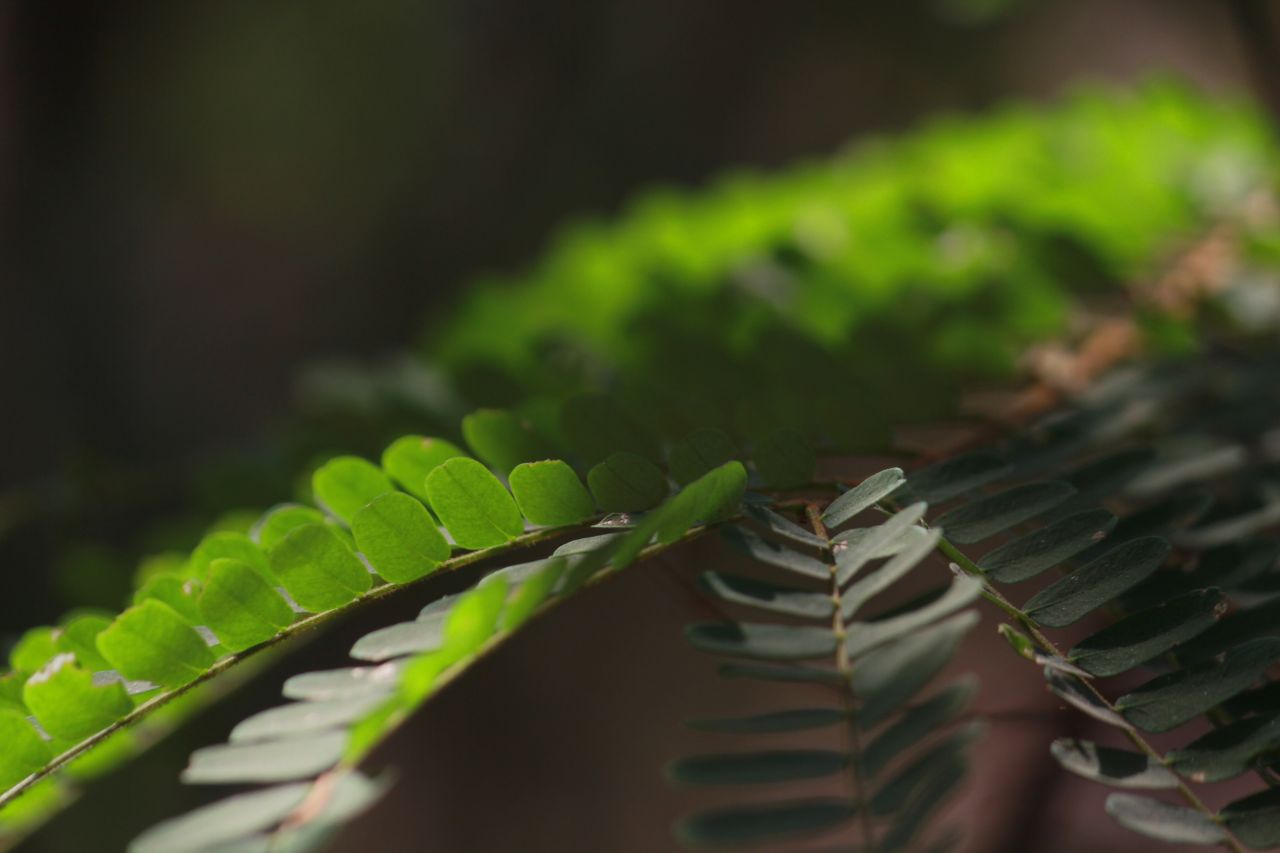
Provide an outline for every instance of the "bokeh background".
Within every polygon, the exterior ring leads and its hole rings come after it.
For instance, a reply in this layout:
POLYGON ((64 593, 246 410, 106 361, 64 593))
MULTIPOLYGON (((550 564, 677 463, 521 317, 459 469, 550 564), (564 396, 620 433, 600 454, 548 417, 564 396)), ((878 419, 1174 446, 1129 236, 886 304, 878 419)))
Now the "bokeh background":
MULTIPOLYGON (((487 271, 518 271, 566 220, 614 211, 637 189, 661 183, 693 187, 731 166, 773 167, 835 151, 849 140, 900 129, 940 112, 976 110, 1012 99, 1047 100, 1079 80, 1131 81, 1153 73, 1174 73, 1213 91, 1248 91, 1276 105, 1279 10, 1272 0, 903 0, 893 3, 634 0, 456 0, 371 2, 244 0, 204 3, 14 0, 0 5, 0 512, 0 636, 55 617, 69 605, 118 598, 156 520, 189 518, 190 473, 219 453, 251 445, 293 411, 299 368, 327 358, 386 358, 422 335, 472 278, 487 271), (76 561, 98 567, 87 582, 76 561)), ((542 641, 565 651, 596 616, 579 608, 542 641)), ((430 711, 453 726, 480 713, 502 685, 470 692, 474 706, 430 711)), ((496 849, 502 834, 471 848, 441 829, 439 849, 496 849)), ((404 790, 439 800, 439 778, 404 790)), ((554 822, 530 849, 550 847, 563 827, 554 822)), ((490 755, 476 775, 500 774, 504 765, 490 755)), ((614 849, 652 850, 662 834, 614 849)), ((525 743, 536 734, 520 728, 502 743, 525 743)), ((643 803, 633 812, 636 827, 652 823, 643 803)), ((552 703, 539 712, 557 720, 566 710, 552 703)), ((599 742, 625 740, 625 732, 607 729, 599 742)), ((556 752, 537 753, 552 773, 556 752)), ((554 694, 533 684, 522 695, 554 694)), ((75 842, 55 837, 43 850, 75 842)))

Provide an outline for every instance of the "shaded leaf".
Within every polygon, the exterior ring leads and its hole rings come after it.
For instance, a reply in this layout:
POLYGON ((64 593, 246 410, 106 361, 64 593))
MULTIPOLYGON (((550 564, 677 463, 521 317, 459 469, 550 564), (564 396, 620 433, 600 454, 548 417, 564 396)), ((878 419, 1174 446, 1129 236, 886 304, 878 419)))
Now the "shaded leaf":
POLYGON ((381 662, 392 658, 438 650, 444 645, 444 624, 447 614, 441 613, 434 618, 394 624, 371 632, 357 640, 350 651, 351 657, 363 661, 381 662))
POLYGON ((845 769, 851 764, 848 754, 823 750, 778 750, 752 753, 727 753, 692 756, 673 762, 668 769, 668 775, 673 781, 688 785, 710 786, 723 785, 765 784, 829 776, 845 769))
POLYGON ((1220 815, 1229 830, 1246 845, 1254 849, 1269 849, 1280 845, 1280 791, 1272 790, 1264 791, 1233 802, 1222 809, 1220 815))
POLYGON ((979 579, 967 577, 955 577, 945 594, 929 604, 893 618, 870 622, 856 622, 847 625, 846 654, 851 660, 881 645, 913 632, 971 603, 980 596, 983 586, 979 579))
POLYGON ((598 394, 587 394, 571 398, 563 406, 561 426, 564 435, 575 451, 582 456, 588 466, 595 466, 617 451, 643 456, 655 465, 662 460, 657 444, 649 433, 611 397, 598 394))
POLYGON ((1128 671, 1199 635, 1214 624, 1225 608, 1225 602, 1218 590, 1196 590, 1157 606, 1128 616, 1076 644, 1067 655, 1070 660, 1094 675, 1106 677, 1128 671))
MULTIPOLYGON (((907 531, 912 530, 928 509, 925 503, 915 503, 903 509, 881 524, 869 531, 867 535, 844 547, 833 549, 837 567, 836 580, 839 587, 845 587, 863 566, 883 553, 887 547, 906 537, 907 531)), ((899 557, 905 548, 918 548, 919 540, 894 551, 899 557)), ((935 543, 938 534, 933 533, 935 543)))
POLYGON ((384 693, 324 701, 294 702, 254 714, 235 726, 228 737, 231 743, 244 743, 308 735, 336 728, 344 728, 366 716, 387 700, 384 693))
POLYGON ((1115 787, 1141 789, 1171 789, 1179 785, 1176 776, 1162 764, 1141 753, 1099 746, 1093 742, 1070 738, 1060 738, 1052 742, 1050 752, 1063 768, 1082 777, 1115 787))
POLYGON ((1104 510, 1089 510, 1072 515, 1027 534, 995 549, 980 560, 980 568, 995 580, 1004 583, 1014 583, 1032 578, 1103 540, 1116 523, 1115 516, 1104 510))
POLYGON ((1139 583, 1157 569, 1169 553, 1169 544, 1164 540, 1153 536, 1129 541, 1110 550, 1042 590, 1026 602, 1022 609, 1038 623, 1052 627, 1063 627, 1071 624, 1139 583))
POLYGON ((783 801, 715 809, 695 815, 680 822, 675 829, 682 843, 698 846, 724 846, 790 839, 832 829, 852 819, 856 811, 850 801, 832 798, 783 801))
POLYGON ((1079 554, 1078 558, 1082 561, 1093 560, 1112 548, 1135 539, 1158 535, 1166 535, 1170 532, 1193 524, 1207 512, 1213 503, 1212 495, 1201 492, 1177 495, 1121 518, 1104 541, 1079 554))
POLYGON ((894 492, 905 482, 902 470, 898 468, 889 468, 868 477, 856 486, 838 497, 827 507, 822 516, 823 525, 830 530, 838 527, 894 492))
POLYGON ((976 499, 945 513, 936 520, 935 525, 943 528, 951 541, 966 544, 981 541, 1043 514, 1069 498, 1074 492, 1073 486, 1060 482, 1042 482, 1016 486, 996 494, 976 499))
POLYGON ((942 690, 932 697, 907 712, 865 746, 860 760, 863 773, 869 776, 875 776, 895 758, 933 733, 960 714, 968 705, 977 689, 977 679, 969 676, 942 690))
POLYGON ((510 598, 502 612, 501 623, 502 630, 510 632, 515 630, 525 623, 537 610, 540 605, 551 595, 567 566, 567 560, 553 558, 539 571, 521 582, 519 586, 510 598))
POLYGON ((753 531, 739 526, 728 526, 723 529, 722 534, 726 541, 755 560, 784 569, 808 577, 821 580, 829 580, 831 576, 831 569, 821 560, 783 545, 765 540, 753 531))
POLYGON ((725 601, 761 610, 812 619, 830 618, 834 609, 831 595, 715 572, 705 572, 700 577, 701 585, 712 594, 725 601))
POLYGON ((326 526, 313 524, 295 528, 272 550, 270 560, 274 572, 293 600, 306 611, 318 613, 346 604, 369 590, 372 582, 369 572, 347 545, 326 526))
POLYGON ((803 434, 794 429, 785 427, 770 432, 755 443, 752 456, 756 469, 767 484, 776 488, 786 488, 804 485, 811 481, 816 465, 816 454, 811 444, 803 434))
POLYGON ((670 544, 682 536, 697 523, 710 523, 723 520, 733 514, 741 504, 747 480, 746 468, 735 459, 716 468, 699 478, 669 499, 655 512, 656 538, 659 543, 670 544))
POLYGON ((1050 691, 1062 701, 1098 721, 1123 729, 1133 728, 1129 722, 1095 695, 1081 678, 1047 665, 1043 670, 1050 691))
POLYGON ((737 447, 731 438, 722 431, 714 429, 701 429, 690 434, 684 440, 673 445, 669 453, 668 466, 672 476, 681 486, 686 485, 717 467, 736 458, 738 454, 737 447))
POLYGON ((845 679, 837 670, 803 666, 786 666, 759 664, 725 663, 717 669, 721 676, 727 678, 737 678, 788 683, 811 683, 833 685, 842 685, 845 679))
POLYGON ((594 502, 578 476, 568 464, 559 460, 520 463, 511 470, 509 479, 510 487, 522 513, 532 523, 544 526, 559 526, 577 524, 594 515, 596 511, 594 502))
POLYGON ((992 453, 980 451, 951 458, 911 473, 907 478, 908 486, 913 494, 926 501, 940 503, 1002 478, 1011 471, 1011 466, 1002 458, 992 453))
POLYGON ((928 748, 901 769, 872 796, 869 805, 872 812, 878 815, 889 815, 902 809, 930 778, 944 775, 944 769, 963 758, 963 752, 971 742, 981 736, 986 729, 981 722, 972 722, 961 727, 938 743, 928 748))
POLYGON ((481 409, 467 415, 462 419, 461 428, 464 439, 475 455, 490 467, 504 474, 508 474, 519 464, 541 459, 547 459, 554 455, 554 449, 546 439, 536 433, 509 411, 498 409, 481 409))
POLYGON ((933 553, 943 531, 934 528, 890 559, 884 565, 849 585, 841 594, 841 604, 842 618, 848 621, 873 597, 891 587, 933 553))
POLYGON ((1280 749, 1280 713, 1264 716, 1247 718, 1210 731, 1184 748, 1170 751, 1167 757, 1174 769, 1196 782, 1213 782, 1235 777, 1252 769, 1254 761, 1258 756, 1280 749))
POLYGON ((747 505, 744 510, 748 517, 764 526, 768 532, 789 540, 793 543, 805 545, 817 548, 825 548, 829 546, 827 540, 802 527, 765 506, 753 505, 747 505))
POLYGON ((255 782, 280 782, 316 776, 337 764, 342 758, 348 736, 345 730, 259 742, 226 744, 202 748, 195 751, 181 777, 183 782, 190 784, 205 784, 255 782))
POLYGON ((152 598, 124 611, 114 620, 111 626, 98 635, 97 642, 100 653, 117 670, 129 679, 150 681, 168 688, 181 687, 198 677, 214 663, 214 656, 201 636, 170 607, 152 598))
POLYGON ((349 523, 360 509, 375 498, 395 488, 383 470, 365 459, 353 456, 339 456, 328 461, 313 473, 312 486, 316 500, 337 517, 349 523))
POLYGON ((805 660, 834 654, 837 639, 830 628, 753 623, 697 623, 686 627, 686 639, 697 649, 707 652, 766 660, 805 660))
POLYGON ((374 499, 358 511, 352 521, 352 530, 357 546, 380 576, 391 583, 407 583, 424 576, 450 557, 451 549, 422 503, 406 494, 398 492, 389 492, 374 499))
POLYGON ((377 666, 352 667, 299 674, 288 678, 283 685, 282 692, 285 698, 308 701, 332 701, 377 695, 389 695, 399 682, 400 664, 393 661, 377 666))
POLYGON ((859 726, 870 727, 883 720, 924 687, 949 661, 962 638, 978 622, 978 614, 965 612, 913 635, 899 640, 864 657, 853 670, 852 685, 854 693, 865 701, 858 713, 859 726))
POLYGON ((460 547, 476 550, 501 545, 524 532, 523 520, 514 499, 490 471, 478 462, 465 456, 444 461, 427 476, 426 489, 431 506, 460 547))
POLYGON ((1110 794, 1106 801, 1106 811, 1123 826, 1147 837, 1171 843, 1205 845, 1216 845, 1227 837, 1223 828, 1201 812, 1140 796, 1125 794, 1110 794))
POLYGON ((1147 731, 1164 732, 1185 723, 1245 689, 1262 675, 1268 666, 1280 659, 1280 639, 1265 638, 1250 641, 1230 650, 1221 661, 1212 661, 1155 678, 1116 700, 1115 705, 1131 723, 1147 731))
POLYGON ((196 853, 233 842, 273 827, 284 820, 300 806, 311 788, 310 783, 294 783, 238 794, 196 809, 180 817, 165 821, 146 831, 131 843, 128 853, 196 853))
POLYGON ((693 719, 685 721, 686 727, 699 731, 732 734, 752 734, 785 733, 828 726, 849 721, 849 712, 836 708, 805 708, 738 717, 693 719))
POLYGON ((588 484, 597 504, 606 512, 631 512, 650 509, 660 504, 669 492, 665 476, 660 469, 645 457, 632 453, 623 451, 612 454, 588 471, 588 484))

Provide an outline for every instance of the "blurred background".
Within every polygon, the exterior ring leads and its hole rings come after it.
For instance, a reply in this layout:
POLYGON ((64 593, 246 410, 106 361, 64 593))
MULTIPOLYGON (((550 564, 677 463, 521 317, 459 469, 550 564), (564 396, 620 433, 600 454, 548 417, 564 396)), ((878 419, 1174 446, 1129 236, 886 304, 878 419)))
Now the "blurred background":
MULTIPOLYGON (((1124 80, 1170 71, 1212 90, 1258 90, 1265 99, 1275 18, 1270 0, 907 0, 898 3, 570 2, 377 2, 231 0, 215 3, 16 1, 0 5, 0 364, 0 440, 0 554, 6 564, 47 564, 85 556, 50 553, 50 541, 128 538, 135 518, 153 519, 183 500, 183 473, 209 453, 245 445, 293 409, 292 388, 300 365, 335 355, 373 357, 401 350, 480 272, 519 270, 567 219, 613 211, 637 189, 659 183, 693 187, 730 166, 771 167, 834 151, 853 137, 901 128, 939 112, 975 110, 1011 99, 1046 99, 1080 79, 1124 80)), ((57 581, 37 581, 18 614, 0 604, 0 627, 11 630, 61 612, 57 581)), ((72 591, 92 602, 119 589, 72 591)))
MULTIPOLYGON (((656 184, 694 187, 732 165, 771 167, 833 152, 852 138, 901 129, 941 112, 976 110, 1013 99, 1047 100, 1078 80, 1128 81, 1170 71, 1211 91, 1247 92, 1275 106, 1278 4, 1261 0, 905 0, 896 3, 603 0, 376 2, 242 0, 202 3, 15 0, 0 5, 0 425, 0 557, 5 573, 0 636, 58 616, 68 604, 118 602, 134 564, 95 587, 65 564, 102 559, 97 544, 129 552, 143 527, 181 508, 187 474, 212 455, 248 445, 291 413, 299 367, 334 356, 378 358, 405 349, 477 274, 523 268, 564 222, 616 210, 635 190, 656 184)), ((575 623, 568 619, 549 642, 570 643, 575 623)))

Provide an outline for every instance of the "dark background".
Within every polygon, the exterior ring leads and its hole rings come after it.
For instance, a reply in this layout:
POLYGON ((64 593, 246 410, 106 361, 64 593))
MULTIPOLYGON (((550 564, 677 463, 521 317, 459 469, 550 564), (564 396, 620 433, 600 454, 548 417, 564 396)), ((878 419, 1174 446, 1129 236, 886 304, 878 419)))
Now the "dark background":
MULTIPOLYGON (((118 2, 15 0, 0 5, 0 572, 0 639, 63 611, 69 592, 48 579, 65 543, 102 541, 136 557, 139 532, 180 505, 184 472, 218 449, 243 447, 293 409, 292 381, 302 363, 333 355, 375 358, 405 348, 477 273, 520 270, 567 218, 615 212, 636 190, 659 182, 692 187, 731 165, 770 167, 832 152, 851 137, 903 128, 941 110, 973 110, 1014 97, 1049 98, 1078 79, 1128 80, 1152 71, 1172 71, 1212 89, 1273 92, 1266 52, 1278 17, 1269 0, 968 0, 876 3, 715 0, 547 0, 118 2), (999 15, 975 15, 980 5, 1011 7, 999 15)), ((386 808, 344 837, 346 849, 365 850, 372 830, 389 850, 665 850, 667 821, 690 804, 665 788, 651 764, 693 747, 674 722, 743 699, 706 694, 710 663, 680 654, 679 626, 702 606, 678 584, 655 573, 628 578, 589 607, 573 605, 462 681, 376 758, 410 772, 386 808), (433 774, 398 758, 431 753, 433 774)), ((273 700, 283 674, 341 664, 349 638, 403 615, 380 608, 265 673, 258 684, 128 771, 130 781, 107 780, 66 820, 32 841, 34 850, 104 849, 206 793, 172 784, 190 748, 219 739, 235 720, 273 700), (120 793, 163 791, 146 809, 120 793), (136 826, 115 823, 129 809, 136 826)), ((1000 792, 1017 789, 1048 804, 1056 823, 988 827, 988 849, 1117 850, 1133 836, 1062 836, 1077 814, 1074 784, 1036 757, 1027 765, 986 767, 961 809, 1003 813, 1000 792)), ((1044 700, 1036 684, 1033 695, 993 696, 1011 707, 1044 700)), ((1041 744, 1061 720, 1026 732, 1041 744)), ((1027 752, 1005 731, 1008 760, 1027 752)))

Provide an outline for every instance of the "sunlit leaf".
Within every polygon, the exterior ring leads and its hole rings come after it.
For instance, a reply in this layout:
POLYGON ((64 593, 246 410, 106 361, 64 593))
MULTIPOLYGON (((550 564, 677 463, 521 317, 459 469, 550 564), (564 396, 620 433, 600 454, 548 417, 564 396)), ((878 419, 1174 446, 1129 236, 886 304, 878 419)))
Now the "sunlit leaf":
POLYGON ((424 576, 450 557, 451 549, 422 503, 406 494, 398 492, 389 492, 374 499, 359 510, 352 520, 352 530, 357 546, 380 576, 392 583, 407 583, 424 576))
POLYGON ((532 523, 544 526, 557 526, 577 524, 593 516, 596 511, 594 502, 574 470, 564 462, 557 459, 519 464, 510 471, 509 482, 513 495, 523 515, 532 523))
POLYGON ((426 489, 431 506, 461 548, 480 549, 501 545, 524 532, 523 520, 513 497, 488 469, 473 459, 462 457, 448 460, 435 468, 427 477, 426 489))
POLYGON ((293 599, 302 609, 317 613, 346 604, 368 590, 372 583, 370 574, 351 550, 324 524, 311 524, 294 529, 272 550, 270 560, 275 574, 293 599))
POLYGON ((99 652, 112 666, 129 679, 150 681, 168 688, 181 687, 198 677, 214 663, 214 655, 198 633, 170 607, 154 599, 149 599, 123 612, 111 625, 97 636, 99 652))
POLYGON ((539 435, 509 411, 498 409, 480 409, 462 418, 461 427, 464 439, 476 456, 490 467, 504 474, 508 474, 519 464, 536 460, 547 459, 554 455, 554 450, 546 439, 539 435))
POLYGON ((101 686, 94 685, 93 674, 77 665, 74 654, 64 653, 58 655, 27 680, 23 693, 25 705, 52 737, 73 741, 82 739, 107 727, 129 713, 134 708, 123 686, 118 682, 101 686))
POLYGON ((395 488, 381 468, 364 459, 353 456, 339 456, 327 462, 314 472, 311 485, 316 499, 337 517, 349 523, 360 509, 375 498, 395 488))
POLYGON ((266 582, 259 573, 245 563, 230 559, 214 560, 210 570, 207 582, 198 602, 204 623, 216 634, 223 645, 233 651, 240 651, 270 639, 294 621, 294 613, 277 591, 266 582))
POLYGON ((426 478, 435 467, 450 459, 466 455, 457 447, 444 439, 410 435, 401 437, 388 446, 381 456, 382 467, 391 478, 409 493, 422 500, 429 500, 425 486, 426 478))

